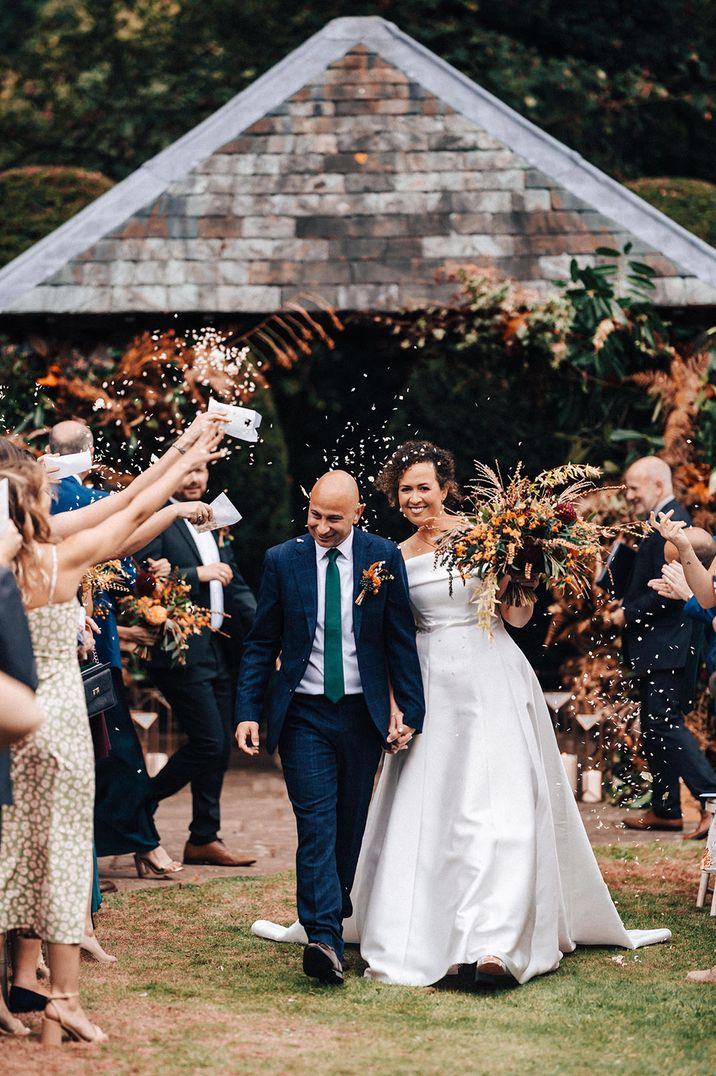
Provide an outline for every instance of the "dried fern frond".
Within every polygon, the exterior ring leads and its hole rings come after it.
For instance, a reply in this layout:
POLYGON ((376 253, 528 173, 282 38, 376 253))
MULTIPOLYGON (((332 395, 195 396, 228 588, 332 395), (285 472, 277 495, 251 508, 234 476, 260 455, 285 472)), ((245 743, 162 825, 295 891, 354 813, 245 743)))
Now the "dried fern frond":
POLYGON ((503 481, 497 472, 486 464, 474 460, 475 476, 471 481, 469 485, 470 490, 480 499, 491 499, 492 497, 504 495, 505 491, 503 481))
POLYGON ((558 467, 546 470, 538 474, 533 481, 536 486, 543 486, 551 489, 574 482, 587 482, 592 483, 601 477, 602 472, 600 468, 581 464, 567 463, 558 467))

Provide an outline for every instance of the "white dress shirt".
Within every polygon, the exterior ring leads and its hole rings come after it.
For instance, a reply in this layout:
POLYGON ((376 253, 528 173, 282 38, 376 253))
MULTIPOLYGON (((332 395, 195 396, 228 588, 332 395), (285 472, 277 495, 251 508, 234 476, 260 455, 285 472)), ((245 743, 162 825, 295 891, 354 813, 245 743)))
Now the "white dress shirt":
MULTIPOLYGON (((185 519, 184 522, 198 550, 203 565, 215 564, 220 562, 219 550, 212 531, 198 532, 190 521, 185 519)), ((211 626, 212 630, 220 630, 224 620, 224 605, 223 584, 218 580, 211 580, 209 584, 210 592, 211 626)))
MULTIPOLYGON (((345 694, 358 694, 363 692, 358 666, 353 626, 353 600, 354 578, 353 553, 353 530, 337 548, 339 554, 335 561, 339 571, 341 606, 342 648, 345 694)), ((316 695, 324 694, 324 637, 326 576, 329 549, 315 543, 317 578, 317 621, 311 654, 304 676, 296 690, 300 693, 316 695)))

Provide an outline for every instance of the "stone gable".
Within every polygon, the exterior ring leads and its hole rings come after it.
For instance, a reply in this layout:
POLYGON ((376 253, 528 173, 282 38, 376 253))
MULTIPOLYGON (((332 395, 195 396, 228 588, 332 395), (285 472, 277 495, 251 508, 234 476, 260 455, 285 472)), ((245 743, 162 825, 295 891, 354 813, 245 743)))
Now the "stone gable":
POLYGON ((594 262, 596 248, 633 242, 633 251, 659 273, 657 298, 666 303, 714 301, 714 290, 527 162, 520 154, 431 93, 372 48, 357 45, 244 130, 226 130, 226 142, 143 207, 25 295, 12 309, 51 312, 261 312, 274 310, 300 292, 316 293, 341 310, 393 309, 447 299, 454 287, 435 281, 441 267, 475 264, 543 292, 567 272, 571 257, 594 262))

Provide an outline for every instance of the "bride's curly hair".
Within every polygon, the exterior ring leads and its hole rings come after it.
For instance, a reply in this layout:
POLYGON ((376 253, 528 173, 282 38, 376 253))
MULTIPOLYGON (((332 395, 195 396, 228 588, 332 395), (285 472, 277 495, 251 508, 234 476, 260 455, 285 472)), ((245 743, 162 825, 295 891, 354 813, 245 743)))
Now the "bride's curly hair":
POLYGON ((383 466, 374 483, 375 487, 384 494, 392 507, 398 507, 398 488, 402 477, 411 466, 420 463, 432 463, 436 473, 437 480, 442 490, 447 489, 449 499, 457 501, 461 499, 455 475, 455 460, 453 454, 429 441, 410 440, 398 446, 383 466))
POLYGON ((41 565, 37 550, 37 544, 54 543, 47 504, 46 477, 42 465, 21 455, 11 462, 6 458, 0 465, 0 479, 7 479, 8 485, 9 514, 22 538, 22 546, 11 566, 24 600, 41 576, 41 565))

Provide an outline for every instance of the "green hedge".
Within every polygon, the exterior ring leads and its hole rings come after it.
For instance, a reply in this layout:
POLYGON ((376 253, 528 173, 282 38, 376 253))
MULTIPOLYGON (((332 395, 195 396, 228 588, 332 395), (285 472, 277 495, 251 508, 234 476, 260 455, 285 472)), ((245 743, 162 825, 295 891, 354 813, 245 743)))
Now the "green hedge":
POLYGON ((648 177, 628 182, 627 186, 646 201, 711 245, 716 246, 716 185, 702 180, 685 178, 661 178, 648 177))
POLYGON ((101 173, 70 167, 29 166, 0 172, 0 203, 2 210, 0 217, 0 265, 9 262, 113 186, 113 182, 101 173))

